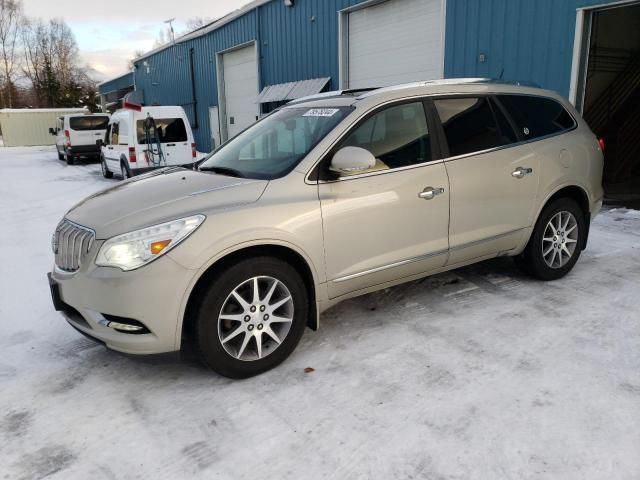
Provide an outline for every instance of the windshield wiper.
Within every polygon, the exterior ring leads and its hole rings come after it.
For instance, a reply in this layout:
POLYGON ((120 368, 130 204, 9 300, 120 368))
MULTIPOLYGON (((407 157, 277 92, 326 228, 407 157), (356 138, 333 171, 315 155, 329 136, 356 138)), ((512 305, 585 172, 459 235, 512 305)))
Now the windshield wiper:
POLYGON ((235 169, 227 167, 211 166, 201 167, 198 169, 201 171, 210 171, 219 174, 227 176, 241 178, 245 178, 245 176, 239 171, 235 169))

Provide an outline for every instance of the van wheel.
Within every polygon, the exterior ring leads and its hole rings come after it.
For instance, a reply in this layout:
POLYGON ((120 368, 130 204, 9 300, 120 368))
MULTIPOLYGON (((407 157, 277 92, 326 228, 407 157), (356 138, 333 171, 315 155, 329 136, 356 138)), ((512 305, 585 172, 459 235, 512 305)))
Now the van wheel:
POLYGON ((100 160, 101 164, 101 168, 103 177, 109 179, 113 177, 113 173, 109 170, 106 164, 104 157, 101 157, 100 160))
POLYGON ((70 155, 67 154, 63 156, 66 161, 67 165, 74 165, 74 157, 70 155))
POLYGON ((195 338, 196 348, 203 363, 221 375, 232 378, 248 378, 273 368, 285 360, 293 351, 299 342, 307 323, 308 309, 308 295, 302 278, 294 268, 280 260, 268 257, 258 257, 244 260, 231 266, 217 275, 204 296, 195 318, 195 338))
POLYGON ((584 212, 574 200, 569 198, 560 198, 547 205, 541 214, 537 222, 532 235, 524 252, 517 260, 518 265, 526 272, 536 278, 543 280, 553 280, 561 278, 571 271, 578 260, 584 243, 586 228, 584 212))
POLYGON ((65 160, 65 156, 58 151, 57 150, 58 160, 65 160))
POLYGON ((128 166, 124 161, 121 161, 121 175, 123 180, 126 180, 132 177, 131 172, 128 166))

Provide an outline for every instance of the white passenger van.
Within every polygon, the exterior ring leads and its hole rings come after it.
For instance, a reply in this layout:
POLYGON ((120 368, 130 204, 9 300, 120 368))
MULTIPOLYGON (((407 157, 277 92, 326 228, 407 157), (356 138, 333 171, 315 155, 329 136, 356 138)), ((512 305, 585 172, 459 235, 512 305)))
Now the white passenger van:
POLYGON ((57 118, 56 127, 49 129, 50 134, 56 136, 56 147, 59 160, 64 160, 71 165, 74 163, 74 159, 81 157, 100 158, 100 148, 96 145, 96 141, 104 137, 108 123, 110 118, 108 114, 88 114, 70 114, 57 118))
POLYGON ((135 104, 125 103, 124 108, 117 111, 112 115, 103 140, 99 142, 101 146, 101 164, 103 177, 112 178, 114 173, 120 175, 125 179, 144 172, 167 166, 191 166, 196 159, 196 149, 189 121, 182 107, 176 106, 155 106, 145 107, 135 104))

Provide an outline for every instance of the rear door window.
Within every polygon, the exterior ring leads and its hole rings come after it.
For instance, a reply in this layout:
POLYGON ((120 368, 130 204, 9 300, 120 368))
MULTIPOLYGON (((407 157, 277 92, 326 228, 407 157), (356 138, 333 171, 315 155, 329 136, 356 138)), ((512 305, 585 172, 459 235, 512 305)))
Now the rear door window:
POLYGON ((498 98, 509 114, 513 119, 524 139, 533 139, 560 133, 564 131, 572 129, 575 125, 575 120, 560 103, 553 99, 541 97, 524 95, 499 95, 498 98))
POLYGON ((462 97, 459 98, 435 99, 434 103, 444 130, 451 157, 469 154, 507 145, 515 141, 515 133, 505 125, 500 126, 489 101, 489 97, 462 97))
POLYGON ((137 120, 136 126, 138 142, 140 144, 145 144, 149 142, 155 143, 159 141, 161 143, 170 143, 187 142, 188 140, 185 124, 182 118, 154 118, 155 128, 145 128, 145 119, 137 120))
POLYGON ((72 130, 79 131, 102 130, 106 129, 109 121, 109 118, 105 116, 84 116, 80 117, 71 117, 69 121, 70 121, 70 127, 72 130))

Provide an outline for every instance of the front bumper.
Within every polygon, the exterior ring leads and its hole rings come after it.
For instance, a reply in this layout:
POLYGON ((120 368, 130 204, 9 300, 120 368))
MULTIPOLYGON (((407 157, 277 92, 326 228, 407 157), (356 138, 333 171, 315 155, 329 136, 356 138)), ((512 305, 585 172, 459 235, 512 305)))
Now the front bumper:
POLYGON ((186 269, 166 255, 139 269, 125 273, 118 268, 96 267, 89 259, 77 272, 70 274, 54 268, 49 277, 54 305, 71 325, 82 333, 105 344, 110 349, 131 354, 151 354, 171 352, 180 349, 182 319, 181 314, 184 295, 195 274, 194 270, 186 269), (148 333, 127 333, 108 326, 113 317, 135 320, 146 327, 148 333))

